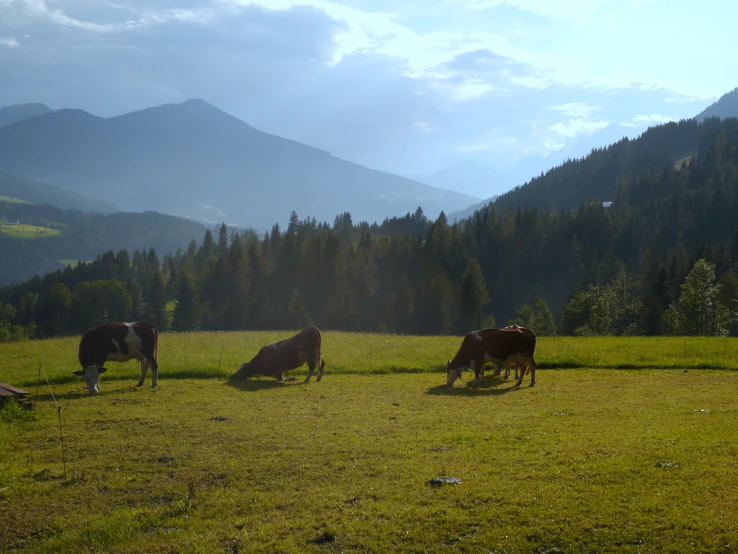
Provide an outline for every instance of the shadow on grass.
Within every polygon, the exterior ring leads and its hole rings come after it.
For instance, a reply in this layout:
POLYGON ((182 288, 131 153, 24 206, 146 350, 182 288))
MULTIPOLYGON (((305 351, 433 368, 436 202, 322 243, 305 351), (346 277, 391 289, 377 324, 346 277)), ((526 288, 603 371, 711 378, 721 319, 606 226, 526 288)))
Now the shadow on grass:
POLYGON ((230 377, 224 381, 224 384, 239 390, 252 392, 256 391, 273 389, 293 385, 295 382, 283 381, 278 381, 272 378, 251 378, 247 379, 230 377))
POLYGON ((449 396, 494 396, 501 395, 521 390, 522 387, 514 386, 515 380, 505 380, 495 377, 491 378, 486 378, 480 386, 473 387, 469 384, 458 386, 450 387, 445 384, 441 384, 437 386, 427 389, 425 394, 449 396), (511 385, 502 388, 498 385, 503 385, 511 385))
MULTIPOLYGON (((72 400, 90 396, 90 397, 94 396, 85 391, 78 391, 59 394, 54 393, 54 397, 48 393, 44 394, 40 394, 37 396, 34 395, 33 400, 35 402, 53 402, 55 396, 57 401, 62 400, 72 400)), ((99 396, 100 394, 96 395, 99 396)))

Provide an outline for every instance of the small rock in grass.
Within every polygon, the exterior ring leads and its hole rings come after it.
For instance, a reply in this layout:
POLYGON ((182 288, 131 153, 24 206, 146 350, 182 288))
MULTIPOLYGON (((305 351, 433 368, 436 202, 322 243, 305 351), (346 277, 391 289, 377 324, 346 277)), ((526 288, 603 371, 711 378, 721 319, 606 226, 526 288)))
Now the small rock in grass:
POLYGON ((707 409, 697 409, 699 410, 694 410, 694 412, 701 413, 708 413, 711 411, 707 409))
POLYGON ((559 416, 564 416, 568 414, 561 412, 560 412, 554 412, 550 415, 559 416))
POLYGON ((227 419, 226 417, 220 416, 215 416, 209 419, 216 421, 226 421, 227 419))
POLYGON ((431 479, 426 483, 431 486, 437 487, 448 484, 451 485, 459 485, 463 482, 459 479, 454 477, 439 477, 431 479))
POLYGON ((679 467, 679 464, 675 462, 658 462, 655 467, 660 467, 664 468, 669 467, 679 467))

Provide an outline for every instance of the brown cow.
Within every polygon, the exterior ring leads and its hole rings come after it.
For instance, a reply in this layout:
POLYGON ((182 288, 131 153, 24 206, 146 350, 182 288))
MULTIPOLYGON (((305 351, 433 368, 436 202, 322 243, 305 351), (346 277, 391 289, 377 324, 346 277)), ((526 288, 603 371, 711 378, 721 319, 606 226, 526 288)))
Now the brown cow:
MULTIPOLYGON (((447 364, 447 385, 452 386, 456 379, 461 377, 461 370, 468 367, 474 369, 476 378, 471 385, 481 384, 484 377, 484 367, 487 362, 493 362, 496 367, 512 363, 523 367, 528 366, 531 374, 531 386, 535 386, 535 375, 536 367, 534 357, 536 334, 530 329, 515 326, 504 329, 491 328, 475 331, 466 335, 459 350, 453 360, 449 360, 447 364)), ((526 371, 521 371, 515 386, 521 385, 526 371)))
POLYGON ((158 330, 152 323, 138 322, 136 323, 112 323, 102 324, 87 330, 82 337, 79 347, 79 361, 83 369, 74 373, 83 377, 89 393, 94 394, 98 392, 99 376, 107 370, 104 365, 107 361, 124 362, 134 359, 140 360, 141 370, 141 378, 137 386, 143 385, 149 366, 152 368, 152 388, 157 387, 158 375, 157 351, 158 347, 158 330))
POLYGON ((321 333, 316 327, 310 327, 287 339, 262 347, 256 356, 249 363, 243 363, 233 376, 247 378, 258 374, 273 377, 279 381, 283 381, 285 372, 301 366, 307 362, 309 368, 309 372, 304 382, 309 382, 316 367, 318 368, 317 381, 321 380, 325 364, 321 356, 321 333))

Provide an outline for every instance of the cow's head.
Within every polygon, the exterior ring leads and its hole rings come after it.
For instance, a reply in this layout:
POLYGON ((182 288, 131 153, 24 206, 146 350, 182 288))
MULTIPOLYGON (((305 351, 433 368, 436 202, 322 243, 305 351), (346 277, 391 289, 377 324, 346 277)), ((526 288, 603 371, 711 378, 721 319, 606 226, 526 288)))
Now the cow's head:
POLYGON ((98 393, 99 380, 99 376, 103 373, 107 371, 107 369, 103 367, 90 366, 82 370, 73 372, 76 375, 82 376, 89 393, 94 394, 98 393))
POLYGON ((255 364, 248 362, 244 362, 234 374, 233 377, 242 378, 248 378, 253 376, 257 374, 258 372, 255 364))
POLYGON ((448 359, 447 364, 447 386, 452 386, 456 380, 461 378, 461 373, 462 369, 460 368, 454 367, 452 361, 448 359))

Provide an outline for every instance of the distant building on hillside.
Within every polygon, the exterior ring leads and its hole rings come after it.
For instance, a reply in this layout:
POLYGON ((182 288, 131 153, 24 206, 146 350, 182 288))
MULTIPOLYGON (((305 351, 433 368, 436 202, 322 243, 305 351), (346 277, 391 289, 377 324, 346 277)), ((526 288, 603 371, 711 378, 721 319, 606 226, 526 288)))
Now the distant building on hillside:
POLYGON ((602 206, 605 208, 609 208, 612 204, 611 200, 610 202, 602 202, 602 206))

